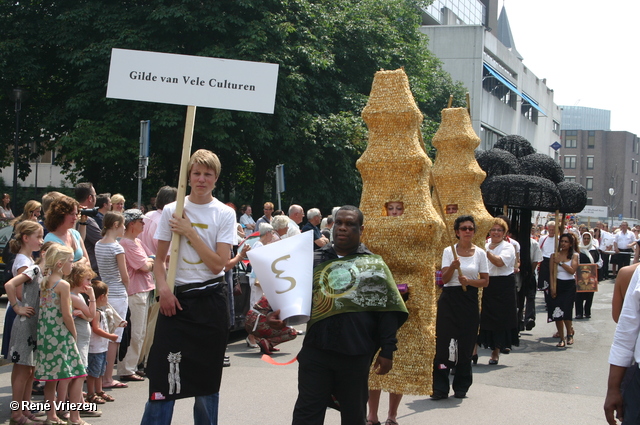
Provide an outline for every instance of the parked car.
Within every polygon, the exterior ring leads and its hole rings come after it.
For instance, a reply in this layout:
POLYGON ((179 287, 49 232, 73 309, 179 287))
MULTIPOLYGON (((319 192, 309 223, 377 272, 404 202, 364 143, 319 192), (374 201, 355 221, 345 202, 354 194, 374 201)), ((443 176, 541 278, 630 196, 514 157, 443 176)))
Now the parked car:
POLYGON ((5 294, 4 286, 5 282, 5 271, 6 265, 3 258, 2 254, 4 253, 6 245, 7 245, 13 233, 13 226, 8 226, 0 229, 0 296, 5 294))

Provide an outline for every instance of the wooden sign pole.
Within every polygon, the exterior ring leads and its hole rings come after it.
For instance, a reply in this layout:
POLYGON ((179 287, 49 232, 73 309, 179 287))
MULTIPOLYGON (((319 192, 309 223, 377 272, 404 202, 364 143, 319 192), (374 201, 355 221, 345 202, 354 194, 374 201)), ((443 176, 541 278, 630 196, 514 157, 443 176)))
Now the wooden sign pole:
MULTIPOLYGON (((196 106, 188 106, 187 111, 181 158, 179 175, 179 179, 176 202, 176 208, 175 215, 179 217, 183 215, 186 192, 188 183, 187 168, 191 153, 196 110, 196 106)), ((169 289, 173 292, 179 256, 180 238, 182 237, 177 233, 173 233, 171 243, 170 257, 168 270, 166 279, 169 289)))

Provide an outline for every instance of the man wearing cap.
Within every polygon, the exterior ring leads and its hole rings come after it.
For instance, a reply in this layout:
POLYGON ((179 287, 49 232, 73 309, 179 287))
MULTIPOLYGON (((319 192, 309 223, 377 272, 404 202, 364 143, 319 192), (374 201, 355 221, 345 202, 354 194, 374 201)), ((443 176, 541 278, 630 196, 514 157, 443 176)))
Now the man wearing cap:
POLYGON ((155 289, 155 285, 152 274, 154 259, 150 257, 150 253, 145 250, 141 242, 137 237, 142 231, 145 225, 143 220, 144 216, 140 209, 129 209, 124 211, 125 223, 125 233, 120 240, 120 245, 124 248, 126 266, 129 279, 127 291, 130 315, 130 343, 125 358, 118 363, 117 371, 121 381, 141 381, 145 379, 137 373, 137 366, 140 362, 141 353, 146 331, 149 294, 155 289))

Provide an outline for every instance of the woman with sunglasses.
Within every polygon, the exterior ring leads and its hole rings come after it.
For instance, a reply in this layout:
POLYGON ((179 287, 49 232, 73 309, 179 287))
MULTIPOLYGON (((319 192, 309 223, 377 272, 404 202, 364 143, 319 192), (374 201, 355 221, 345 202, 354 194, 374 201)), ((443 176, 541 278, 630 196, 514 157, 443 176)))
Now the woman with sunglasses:
POLYGON ((454 247, 457 257, 453 254, 452 247, 445 248, 442 259, 442 278, 444 285, 438 304, 436 323, 436 353, 434 361, 432 399, 437 400, 447 398, 449 393, 449 369, 456 367, 453 383, 454 397, 463 399, 472 383, 471 361, 478 331, 479 321, 478 288, 487 286, 489 281, 487 256, 484 250, 474 245, 472 241, 475 234, 475 223, 472 216, 465 215, 457 218, 454 223, 454 231, 459 241, 454 247))
POLYGON ((516 253, 513 244, 504 239, 508 231, 508 224, 501 218, 494 218, 492 225, 489 232, 490 237, 485 246, 489 263, 489 286, 483 291, 480 330, 478 338, 478 345, 492 350, 489 365, 498 365, 500 351, 508 353, 513 345, 519 346, 516 295, 516 284, 514 270, 516 262, 516 253))
POLYGON ((556 284, 556 290, 554 295, 549 287, 547 290, 550 296, 547 297, 548 303, 548 322, 555 322, 560 340, 556 346, 563 349, 566 345, 572 345, 574 341, 574 330, 572 324, 573 317, 572 316, 576 293, 576 284, 574 276, 577 270, 579 262, 579 254, 577 243, 572 233, 565 233, 560 236, 559 243, 559 250, 550 257, 550 267, 557 267, 556 284), (567 333, 565 345, 564 332, 565 328, 567 333))

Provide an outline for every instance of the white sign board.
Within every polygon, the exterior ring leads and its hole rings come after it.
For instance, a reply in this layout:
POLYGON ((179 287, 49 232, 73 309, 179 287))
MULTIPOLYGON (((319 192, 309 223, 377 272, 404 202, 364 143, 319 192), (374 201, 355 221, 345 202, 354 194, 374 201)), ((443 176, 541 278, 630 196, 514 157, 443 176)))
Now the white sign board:
POLYGON ((608 208, 605 206, 596 206, 588 205, 579 213, 578 214, 579 216, 594 217, 607 217, 608 215, 608 208))
POLYGON ((275 98, 279 65, 274 64, 214 58, 120 49, 112 49, 112 53, 107 91, 107 97, 112 98, 163 103, 272 114, 274 110, 275 98))
POLYGON ((273 310, 280 310, 280 318, 286 321, 287 325, 292 326, 305 323, 310 319, 312 299, 313 273, 313 232, 309 231, 247 252, 249 258, 261 287, 273 310))

